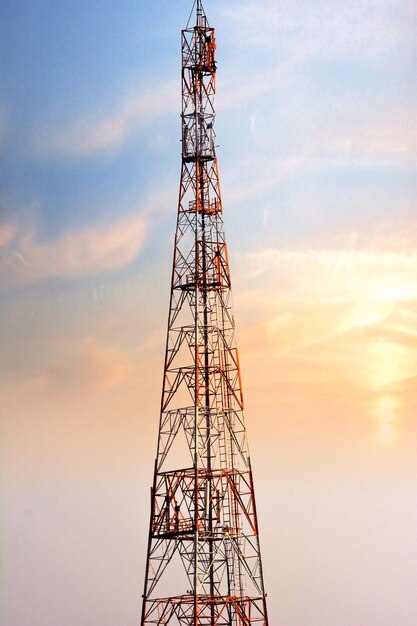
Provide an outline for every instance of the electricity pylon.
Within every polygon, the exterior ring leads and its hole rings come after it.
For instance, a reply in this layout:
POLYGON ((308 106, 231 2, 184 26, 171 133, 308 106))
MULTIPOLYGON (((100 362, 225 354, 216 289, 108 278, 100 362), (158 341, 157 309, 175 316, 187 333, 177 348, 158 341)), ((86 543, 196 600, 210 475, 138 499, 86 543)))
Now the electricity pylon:
POLYGON ((141 625, 180 626, 268 626, 252 474, 243 413, 244 406, 232 305, 231 282, 224 230, 214 131, 215 112, 214 103, 216 70, 214 29, 209 26, 201 1, 196 0, 196 25, 182 30, 182 165, 172 278, 158 444, 151 498, 151 515, 141 625))

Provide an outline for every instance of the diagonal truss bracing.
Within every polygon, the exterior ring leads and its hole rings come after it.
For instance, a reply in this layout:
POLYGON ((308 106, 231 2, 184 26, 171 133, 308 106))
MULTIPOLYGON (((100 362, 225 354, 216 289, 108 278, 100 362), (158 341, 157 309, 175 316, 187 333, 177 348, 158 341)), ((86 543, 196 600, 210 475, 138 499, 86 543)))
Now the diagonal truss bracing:
POLYGON ((214 103, 216 70, 214 29, 209 26, 201 2, 196 0, 196 25, 182 30, 182 163, 172 277, 158 444, 152 493, 150 527, 141 626, 268 626, 252 474, 243 412, 244 404, 232 306, 231 284, 215 145, 215 112, 214 103))

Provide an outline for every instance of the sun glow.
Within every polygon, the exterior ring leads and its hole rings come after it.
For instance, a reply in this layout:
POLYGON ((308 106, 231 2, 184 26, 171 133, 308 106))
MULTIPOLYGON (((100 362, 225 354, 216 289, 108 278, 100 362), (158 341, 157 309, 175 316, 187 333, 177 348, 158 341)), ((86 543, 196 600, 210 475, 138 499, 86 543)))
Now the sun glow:
POLYGON ((378 439, 382 444, 390 444, 394 442, 397 437, 398 431, 398 421, 401 404, 397 398, 383 395, 376 400, 374 409, 376 418, 378 423, 378 427, 377 431, 378 439))
POLYGON ((368 252, 347 250, 287 251, 268 249, 244 259, 251 278, 244 283, 247 289, 245 303, 252 319, 258 319, 260 309, 264 312, 263 324, 258 321, 250 337, 250 350, 265 357, 273 352, 275 361, 281 358, 285 372, 291 372, 292 381, 299 378, 313 387, 325 375, 327 388, 341 389, 350 384, 349 401, 363 413, 365 401, 368 424, 377 440, 382 444, 390 444, 397 440, 401 432, 400 425, 409 411, 413 393, 410 382, 417 373, 416 336, 417 310, 417 282, 416 277, 417 257, 415 253, 368 252), (259 275, 266 289, 259 290, 259 275))
POLYGON ((373 407, 373 412, 378 424, 378 440, 384 444, 391 444, 398 437, 398 425, 401 414, 403 401, 401 394, 395 392, 396 387, 412 373, 414 360, 413 351, 406 347, 381 338, 370 345, 369 354, 369 380, 370 386, 376 397, 373 407))
POLYGON ((407 375, 410 358, 410 350, 396 343, 381 338, 370 345, 370 364, 369 368, 371 385, 375 388, 379 389, 401 380, 407 375))

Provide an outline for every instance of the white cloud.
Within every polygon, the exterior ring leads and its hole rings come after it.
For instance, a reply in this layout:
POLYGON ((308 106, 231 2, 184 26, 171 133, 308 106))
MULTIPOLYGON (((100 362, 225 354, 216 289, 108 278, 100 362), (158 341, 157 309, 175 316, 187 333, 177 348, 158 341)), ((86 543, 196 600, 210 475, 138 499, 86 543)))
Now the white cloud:
POLYGON ((294 305, 332 307, 342 305, 343 313, 332 330, 327 326, 323 327, 324 332, 344 332, 388 318, 394 308, 404 303, 417 301, 417 254, 414 249, 390 251, 344 249, 326 250, 278 250, 270 248, 245 255, 238 265, 245 267, 247 287, 246 297, 250 302, 256 290, 256 297, 253 301, 258 305, 262 298, 265 300, 266 312, 277 309, 294 305))
MULTIPOLYGON (((0 283, 4 286, 22 286, 57 277, 70 278, 110 270, 128 264, 138 255, 144 243, 147 227, 147 219, 143 212, 137 212, 112 222, 106 222, 76 231, 66 233, 51 241, 42 242, 34 228, 23 225, 15 229, 14 236, 10 235, 1 253, 0 283)), ((10 233, 13 226, 5 225, 2 230, 10 233)))
MULTIPOLYGON (((329 173, 340 167, 362 166, 375 168, 386 167, 413 166, 417 155, 417 135, 409 130, 413 127, 412 117, 405 111, 396 111, 387 107, 383 112, 376 110, 367 110, 359 102, 356 109, 350 111, 341 107, 340 111, 330 118, 315 103, 296 103, 290 115, 281 117, 283 127, 278 123, 273 113, 260 109, 258 113, 251 115, 247 132, 251 133, 251 143, 247 153, 232 158, 224 176, 224 187, 230 200, 242 202, 254 198, 259 199, 264 194, 278 188, 286 181, 298 178, 302 187, 304 175, 325 171, 329 173), (297 114, 302 121, 297 128, 297 114), (289 126, 292 134, 286 135, 289 126), (303 106, 306 112, 303 116, 303 106)), ((279 95, 273 94, 268 99, 271 112, 278 106, 279 95)), ((409 204, 407 196, 402 189, 398 197, 398 204, 409 204)), ((369 184, 369 196, 374 204, 375 189, 372 180, 369 184)), ((391 179, 394 185, 398 175, 394 172, 391 179)))
POLYGON ((237 288, 241 309, 250 325, 244 340, 251 354, 263 354, 268 360, 292 355, 310 362, 336 364, 346 370, 346 377, 358 379, 361 385, 373 390, 417 375, 417 360, 415 354, 417 338, 417 253, 413 249, 389 252, 376 250, 286 250, 266 249, 245 255, 238 265, 245 268, 244 287, 237 288))
MULTIPOLYGON (((219 21, 227 31, 228 41, 234 42, 233 53, 227 58, 227 51, 223 54, 221 72, 219 76, 218 111, 235 108, 243 103, 255 101, 270 111, 284 111, 289 95, 278 93, 276 99, 272 94, 277 88, 292 81, 308 62, 317 65, 318 57, 325 55, 326 62, 336 55, 345 55, 348 65, 357 55, 363 60, 369 56, 373 58, 392 51, 394 47, 413 38, 407 35, 410 21, 408 3, 402 0, 397 7, 394 3, 377 0, 330 3, 304 0, 300 3, 278 4, 266 1, 260 3, 246 2, 236 11, 221 5, 219 21), (246 66, 242 77, 242 65, 246 66)), ((36 149, 41 152, 77 157, 118 151, 139 131, 168 113, 177 114, 180 109, 180 80, 173 78, 146 88, 140 87, 109 108, 95 110, 66 126, 46 129, 36 141, 36 149)), ((348 126, 343 134, 343 153, 355 156, 356 151, 390 152, 400 156, 408 151, 411 139, 403 130, 409 127, 409 116, 384 130, 385 119, 376 128, 372 121, 373 110, 365 115, 366 120, 358 126, 355 118, 350 126, 346 108, 338 112, 338 119, 348 126)), ((319 94, 317 106, 322 108, 321 114, 324 124, 320 124, 319 143, 330 146, 334 144, 335 133, 328 118, 329 103, 324 106, 319 94)), ((313 103, 309 94, 308 102, 303 102, 297 113, 299 120, 307 120, 313 103)), ((354 105, 351 94, 348 99, 347 107, 354 105)), ((157 129, 152 143, 158 143, 157 129)), ((293 120, 290 126, 297 127, 293 120)))
POLYGON ((313 48, 306 46, 302 49, 298 50, 283 61, 279 61, 272 66, 265 70, 248 70, 243 81, 240 72, 236 73, 236 68, 232 66, 232 68, 225 77, 220 79, 223 83, 218 95, 218 110, 231 109, 243 103, 257 99, 268 94, 284 84, 293 76, 295 71, 303 67, 304 63, 313 55, 313 48))
POLYGON ((249 362, 258 364, 252 371, 252 386, 287 389, 289 405, 294 406, 294 390, 303 389, 303 399, 310 397, 312 411, 320 399, 325 405, 331 396, 343 407, 356 411, 374 422, 381 444, 393 443, 401 426, 401 420, 414 413, 417 373, 417 254, 414 247, 390 253, 376 249, 362 250, 284 250, 266 249, 243 256, 238 267, 245 267, 245 276, 237 276, 238 308, 245 322, 246 332, 239 336, 242 353, 249 362))
MULTIPOLYGON (((45 130, 35 141, 35 151, 47 154, 58 154, 71 157, 81 157, 103 152, 111 153, 120 150, 133 135, 137 131, 145 128, 168 113, 177 114, 181 108, 180 81, 177 79, 163 82, 146 91, 141 90, 131 93, 117 104, 113 110, 94 111, 89 115, 84 116, 69 125, 45 130)), ((303 49, 284 61, 278 63, 271 69, 253 74, 237 89, 236 84, 232 78, 225 80, 218 102, 218 110, 230 109, 240 103, 256 99, 271 91, 288 78, 297 67, 302 65, 309 53, 308 49, 303 49)), ((163 139, 157 132, 153 137, 153 146, 160 144, 163 139)))
POLYGON ((376 57, 407 41, 413 42, 413 34, 410 5, 407 0, 392 1, 370 0, 365 2, 361 0, 339 1, 334 2, 302 0, 296 3, 277 3, 270 0, 263 0, 259 2, 247 1, 240 5, 238 11, 224 5, 220 8, 221 20, 227 21, 229 34, 237 43, 242 42, 247 46, 266 50, 277 49, 293 51, 301 46, 317 46, 317 50, 322 50, 328 58, 347 53, 356 57, 376 57))
POLYGON ((49 129, 36 139, 35 144, 36 150, 43 153, 54 153, 74 157, 80 157, 102 152, 110 152, 119 150, 133 132, 143 128, 168 113, 177 111, 180 104, 179 85, 178 81, 166 81, 152 89, 145 90, 141 89, 129 95, 111 111, 95 111, 90 114, 75 121, 67 127, 49 129))

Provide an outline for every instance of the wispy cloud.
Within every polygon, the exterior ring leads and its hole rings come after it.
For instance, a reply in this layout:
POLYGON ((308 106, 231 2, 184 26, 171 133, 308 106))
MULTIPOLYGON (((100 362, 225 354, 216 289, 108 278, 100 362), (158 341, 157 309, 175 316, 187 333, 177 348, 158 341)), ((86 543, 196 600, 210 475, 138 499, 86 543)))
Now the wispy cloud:
POLYGON ((102 223, 76 231, 66 233, 50 241, 42 242, 35 228, 21 224, 18 228, 6 223, 2 228, 5 244, 0 254, 1 267, 0 276, 0 284, 7 287, 14 286, 22 286, 57 277, 70 278, 106 271, 126 265, 138 255, 143 246, 147 230, 147 218, 142 210, 126 216, 118 220, 102 223))
POLYGON ((259 363, 256 374, 257 384, 295 385, 323 395, 326 387, 333 394, 349 394, 348 400, 351 405, 360 404, 367 417, 376 420, 381 435, 393 434, 397 422, 416 400, 415 392, 407 382, 417 377, 417 254, 414 248, 390 252, 373 248, 366 250, 280 250, 268 249, 245 255, 238 264, 245 267, 245 281, 237 288, 239 309, 243 314, 248 330, 242 338, 244 351, 259 363))
POLYGON ((361 165, 367 167, 389 166, 397 168, 401 165, 413 165, 417 156, 417 137, 410 130, 412 123, 411 116, 406 114, 400 119, 394 115, 383 120, 373 120, 371 112, 360 112, 359 107, 354 115, 340 114, 339 118, 331 120, 319 116, 307 129, 299 129, 291 137, 291 146, 288 139, 281 137, 279 129, 274 129, 270 119, 261 113, 251 117, 253 144, 249 155, 233 160, 225 176, 227 192, 227 197, 235 201, 244 201, 254 197, 259 198, 264 194, 280 187, 282 183, 308 173, 325 171, 329 173, 337 168, 361 165))
POLYGON ((14 391, 27 398, 37 398, 46 394, 54 396, 77 394, 88 395, 101 393, 117 385, 126 379, 134 368, 128 353, 113 346, 101 344, 92 336, 77 338, 52 342, 49 359, 39 367, 37 372, 32 372, 31 376, 12 378, 8 383, 14 391))
MULTIPOLYGON (((46 154, 58 154, 64 156, 78 158, 103 153, 116 153, 133 137, 137 138, 137 133, 169 113, 176 114, 180 109, 180 81, 171 79, 149 87, 145 90, 141 87, 124 96, 110 107, 97 109, 79 117, 69 124, 61 123, 59 127, 55 125, 45 129, 34 139, 34 148, 36 152, 46 154)), ((233 72, 229 72, 229 77, 223 77, 223 84, 218 100, 218 107, 220 111, 231 109, 237 105, 263 97, 287 81, 295 70, 302 67, 306 59, 310 58, 313 51, 310 47, 304 46, 283 60, 279 60, 263 71, 248 74, 245 81, 237 87, 233 72)))
POLYGON ((397 45, 413 41, 412 12, 412 4, 409 0, 391 1, 371 0, 367 2, 353 0, 347 3, 341 0, 331 3, 321 0, 317 2, 302 0, 291 5, 264 0, 256 3, 249 0, 241 4, 238 12, 223 4, 220 9, 223 20, 227 20, 229 33, 238 43, 244 41, 246 46, 258 47, 267 50, 276 49, 293 50, 301 44, 308 47, 314 46, 325 52, 327 58, 347 53, 356 57, 376 57, 388 52, 397 45))
POLYGON ((256 100, 283 85, 293 76, 295 71, 303 67, 307 59, 311 57, 315 49, 307 46, 290 55, 284 60, 275 62, 272 66, 262 70, 248 71, 245 80, 241 80, 240 73, 236 72, 236 68, 234 64, 222 80, 222 88, 219 93, 218 100, 218 108, 220 112, 237 106, 246 102, 256 100))
MULTIPOLYGON (((145 91, 141 89, 130 93, 109 109, 99 109, 80 117, 68 125, 62 124, 60 128, 54 127, 45 129, 34 141, 34 147, 37 152, 45 154, 57 154, 69 157, 85 157, 100 153, 116 153, 133 137, 137 138, 137 133, 169 113, 176 114, 180 109, 180 82, 176 80, 166 80, 145 91)), ((310 54, 309 50, 303 49, 284 61, 276 63, 274 67, 252 75, 237 89, 234 81, 226 78, 219 100, 219 110, 227 110, 241 103, 254 100, 268 93, 289 78, 292 71, 299 67, 310 54)))
MULTIPOLYGON (((283 349, 317 343, 328 339, 336 334, 342 334, 379 323, 391 323, 392 317, 405 304, 417 301, 417 253, 412 250, 387 252, 375 250, 284 250, 266 249, 246 256, 239 263, 245 267, 247 279, 244 297, 246 306, 260 308, 267 334, 271 340, 282 326, 294 322, 298 325, 296 311, 322 309, 320 317, 311 316, 299 324, 298 337, 295 343, 291 339, 280 345, 283 349)), ((413 334, 416 330, 408 326, 407 332, 413 334)), ((286 336, 285 330, 281 336, 284 341, 286 336)))
POLYGON ((113 348, 98 345, 92 337, 85 337, 77 343, 72 342, 61 346, 61 350, 57 351, 60 358, 50 364, 45 373, 48 387, 52 391, 66 390, 77 387, 78 391, 83 390, 92 393, 99 393, 117 385, 130 373, 132 366, 126 353, 113 348))
POLYGON ((39 152, 47 154, 51 153, 74 157, 83 157, 102 152, 114 152, 120 149, 130 136, 157 119, 171 112, 177 112, 180 100, 178 81, 165 81, 156 87, 144 89, 142 87, 127 96, 110 110, 99 109, 77 119, 68 125, 63 125, 59 128, 50 128, 43 131, 42 135, 37 137, 35 141, 35 149, 39 152))
MULTIPOLYGON (((218 110, 223 111, 248 102, 260 101, 296 76, 311 61, 317 60, 323 52, 327 62, 336 55, 345 55, 348 63, 355 57, 377 57, 392 51, 394 47, 412 39, 405 31, 409 22, 404 15, 410 13, 409 2, 403 0, 398 8, 391 2, 372 1, 365 4, 357 0, 347 4, 340 1, 336 7, 325 2, 314 3, 305 0, 290 7, 265 1, 260 3, 246 2, 237 11, 221 6, 221 21, 226 25, 229 41, 235 41, 234 50, 239 59, 238 71, 236 61, 230 56, 220 75, 221 87, 218 99, 218 110), (240 77, 241 59, 248 59, 248 50, 252 46, 257 55, 257 44, 268 62, 248 63, 243 81, 240 77), (403 15, 400 19, 394 19, 398 13, 403 15), (269 48, 274 48, 273 56, 269 48)), ((72 122, 44 129, 34 142, 36 151, 46 154, 57 154, 74 158, 119 151, 133 136, 168 113, 176 114, 180 108, 180 82, 176 79, 169 79, 157 84, 136 89, 121 98, 117 95, 113 104, 106 107, 100 105, 89 113, 80 116, 72 122)), ((359 128, 352 119, 352 131, 345 129, 344 150, 352 154, 367 147, 380 152, 386 151, 388 146, 398 154, 408 150, 403 139, 402 124, 399 138, 389 129, 385 131, 379 126, 374 133, 372 128, 363 136, 361 123, 359 128)), ((268 108, 280 110, 285 105, 280 94, 276 104, 268 99, 268 108)), ((325 137, 320 132, 320 139, 331 145, 334 134, 329 131, 325 137)), ((300 113, 303 118, 313 102, 300 113)))

